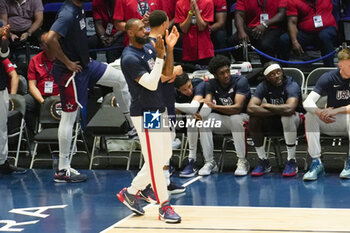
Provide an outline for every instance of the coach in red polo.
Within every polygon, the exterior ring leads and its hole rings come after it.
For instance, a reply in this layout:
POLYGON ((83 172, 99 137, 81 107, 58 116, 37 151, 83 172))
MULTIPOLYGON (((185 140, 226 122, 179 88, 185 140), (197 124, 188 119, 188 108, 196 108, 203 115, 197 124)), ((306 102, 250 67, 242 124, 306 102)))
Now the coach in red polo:
MULTIPOLYGON (((288 60, 289 58, 291 47, 297 55, 303 55, 305 47, 311 45, 319 47, 322 55, 323 56, 328 54, 334 50, 334 45, 337 35, 337 27, 335 19, 332 13, 333 7, 332 0, 288 0, 288 7, 287 11, 288 23, 288 30, 289 34, 286 33, 281 36, 280 41, 280 49, 279 56, 281 59, 288 60)), ((333 55, 323 60, 325 66, 334 67, 333 55)))
MULTIPOLYGON (((234 16, 235 20, 235 24, 237 31, 230 40, 230 45, 236 45, 243 42, 249 42, 257 48, 267 54, 273 56, 276 52, 277 44, 282 33, 282 24, 285 18, 287 4, 286 0, 237 0, 234 16)), ((237 50, 233 53, 235 60, 243 60, 242 54, 243 54, 242 50, 237 50)), ((264 63, 270 60, 260 56, 261 63, 264 63)))
POLYGON ((178 23, 180 27, 183 34, 182 42, 183 54, 183 60, 186 61, 195 62, 199 64, 204 65, 208 64, 210 58, 214 56, 214 51, 213 44, 210 37, 209 24, 214 21, 214 5, 212 0, 178 0, 176 6, 175 19, 175 23, 178 23))

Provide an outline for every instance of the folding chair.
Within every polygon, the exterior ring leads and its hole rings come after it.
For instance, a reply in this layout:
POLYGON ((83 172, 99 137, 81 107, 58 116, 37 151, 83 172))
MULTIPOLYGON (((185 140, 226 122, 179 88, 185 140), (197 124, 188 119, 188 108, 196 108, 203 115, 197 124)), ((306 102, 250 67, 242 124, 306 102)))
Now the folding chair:
POLYGON ((16 94, 11 94, 9 98, 9 104, 10 102, 8 117, 8 137, 10 141, 12 137, 13 139, 18 137, 16 146, 16 150, 9 150, 8 153, 15 153, 14 157, 10 156, 8 157, 15 160, 15 166, 17 166, 20 153, 30 154, 30 146, 25 122, 24 117, 25 119, 26 106, 24 96, 16 94), (21 144, 23 140, 26 142, 27 150, 21 150, 21 144), (24 138, 23 136, 24 133, 24 138))
POLYGON ((329 71, 335 70, 338 68, 332 67, 320 67, 322 68, 317 68, 311 71, 307 77, 306 80, 304 87, 304 94, 307 94, 311 92, 317 81, 323 74, 329 71))
MULTIPOLYGON (((58 153, 58 151, 53 151, 50 145, 58 144, 58 128, 61 117, 62 108, 60 98, 59 96, 51 96, 46 98, 40 110, 39 123, 37 132, 34 137, 34 141, 35 145, 30 166, 31 169, 33 166, 35 161, 48 161, 54 159, 54 153, 58 153), (51 158, 36 158, 39 144, 44 144, 48 145, 50 153, 51 158)), ((80 109, 79 111, 74 125, 70 157, 70 161, 76 152, 76 148, 79 134, 82 136, 85 149, 84 153, 89 154, 88 148, 85 142, 85 140, 80 124, 80 109)))
MULTIPOLYGON (((126 120, 124 115, 119 108, 113 93, 110 93, 105 96, 99 109, 89 122, 87 126, 87 132, 91 134, 94 138, 93 146, 90 161, 89 169, 91 169, 95 159, 104 158, 121 158, 127 160, 127 165, 126 169, 129 170, 130 166, 131 158, 133 152, 140 152, 142 151, 136 150, 137 142, 135 139, 129 139, 128 135, 125 134, 125 128, 126 120), (130 142, 130 146, 128 151, 128 155, 111 156, 108 148, 106 151, 106 155, 101 154, 97 155, 95 154, 96 146, 99 137, 104 138, 109 137, 118 140, 124 140, 130 142)), ((106 140, 101 140, 105 149, 107 147, 106 140)), ((127 152, 125 151, 112 151, 115 152, 127 152)), ((142 162, 142 158, 140 158, 140 163, 142 162)))

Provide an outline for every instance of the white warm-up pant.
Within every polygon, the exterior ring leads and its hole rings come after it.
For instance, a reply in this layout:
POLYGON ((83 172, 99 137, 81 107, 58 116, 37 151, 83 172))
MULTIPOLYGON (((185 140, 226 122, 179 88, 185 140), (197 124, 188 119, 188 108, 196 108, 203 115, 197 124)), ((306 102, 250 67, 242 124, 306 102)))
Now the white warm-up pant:
MULTIPOLYGON (((145 162, 141 169, 133 180, 130 187, 128 189, 132 193, 136 193, 140 190, 143 190, 147 185, 151 183, 153 189, 157 199, 160 204, 168 200, 168 196, 167 185, 163 170, 163 167, 172 155, 172 137, 169 128, 153 129, 143 129, 143 116, 139 116, 137 117, 131 117, 132 120, 138 134, 141 146, 141 149, 145 162)), ((166 116, 164 112, 161 117, 162 119, 166 116)))
POLYGON ((0 91, 0 165, 4 164, 7 159, 8 155, 8 145, 7 126, 8 113, 9 105, 9 95, 7 89, 0 91))
POLYGON ((308 152, 312 158, 318 158, 321 156, 320 133, 323 133, 330 136, 348 136, 350 139, 350 121, 349 123, 350 118, 348 114, 340 114, 335 116, 335 122, 333 123, 327 124, 320 120, 316 114, 308 112, 305 116, 305 126, 306 136, 308 144, 308 152))
MULTIPOLYGON (((129 115, 129 111, 131 99, 127 84, 122 71, 114 68, 110 65, 107 65, 107 67, 101 78, 98 80, 97 84, 110 87, 113 87, 113 91, 116 97, 120 107, 132 127, 132 123, 129 115)), ((78 110, 73 112, 62 112, 61 118, 58 131, 59 143, 59 170, 64 169, 68 169, 70 166, 70 162, 69 155, 71 150, 72 136, 72 132, 74 124, 78 110)))
POLYGON ((283 129, 284 138, 286 143, 286 145, 295 145, 296 143, 297 133, 300 122, 299 112, 295 112, 293 115, 289 116, 281 116, 281 121, 283 129))
POLYGON ((232 115, 229 116, 216 113, 211 113, 208 117, 208 119, 214 119, 222 122, 221 128, 214 128, 210 130, 203 128, 199 129, 205 132, 199 136, 201 136, 201 143, 203 150, 203 154, 206 162, 212 161, 213 159, 214 142, 213 141, 213 132, 219 134, 226 134, 231 132, 233 138, 234 144, 238 158, 245 158, 246 154, 246 134, 244 126, 245 122, 249 120, 249 116, 244 113, 232 115))

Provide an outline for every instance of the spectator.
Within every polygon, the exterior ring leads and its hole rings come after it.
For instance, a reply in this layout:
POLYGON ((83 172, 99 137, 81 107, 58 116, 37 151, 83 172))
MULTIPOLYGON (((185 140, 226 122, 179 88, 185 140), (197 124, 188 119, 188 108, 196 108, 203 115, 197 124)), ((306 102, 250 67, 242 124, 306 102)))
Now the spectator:
MULTIPOLYGON (((318 80, 312 92, 307 97, 303 104, 307 112, 305 119, 305 128, 308 145, 308 152, 312 158, 312 162, 309 170, 303 177, 304 180, 315 180, 320 176, 324 174, 324 167, 320 159, 321 153, 320 132, 332 136, 346 136, 350 138, 350 126, 349 122, 350 106, 350 95, 349 91, 350 79, 350 49, 344 48, 338 54, 338 65, 339 69, 325 73, 318 80), (322 96, 327 96, 327 108, 321 109, 317 107, 316 103, 320 98, 322 96)), ((348 157, 346 161, 345 167, 340 174, 340 178, 350 179, 350 157, 348 157)))
POLYGON ((11 27, 11 36, 10 38, 11 42, 10 47, 15 48, 18 46, 23 44, 23 42, 28 41, 31 43, 35 43, 37 38, 40 33, 39 29, 43 23, 43 6, 41 0, 0 0, 0 18, 3 22, 4 25, 9 24, 11 27))
POLYGON ((162 4, 161 9, 165 11, 167 14, 169 18, 169 28, 172 28, 173 24, 174 26, 175 16, 176 4, 177 0, 168 0, 164 1, 158 1, 162 4))
MULTIPOLYGON (((163 7, 159 1, 163 0, 116 0, 113 17, 114 21, 114 25, 117 30, 125 32, 125 25, 128 20, 132 18, 136 18, 142 20, 148 29, 149 31, 149 24, 148 20, 150 12, 154 10, 160 9, 163 7)), ((125 36, 124 47, 129 44, 127 36, 125 36)))
POLYGON ((197 63, 201 65, 207 65, 210 59, 210 58, 214 56, 214 49, 213 44, 210 37, 209 24, 214 21, 214 5, 212 0, 203 0, 199 1, 193 0, 178 0, 176 6, 175 23, 178 23, 183 34, 182 40, 182 44, 183 60, 188 62, 197 63))
POLYGON ((259 160, 257 167, 252 172, 252 176, 260 176, 271 171, 271 166, 265 152, 263 144, 264 136, 280 135, 282 131, 286 143, 288 156, 286 165, 282 175, 286 177, 295 176, 298 171, 295 154, 297 133, 298 127, 302 125, 300 114, 305 113, 302 104, 302 100, 301 89, 297 82, 291 77, 285 76, 280 65, 274 62, 267 62, 263 70, 264 79, 257 87, 255 92, 248 105, 247 111, 250 116, 249 127, 250 136, 252 137, 259 160), (262 102, 265 98, 267 102, 262 102))
POLYGON ((209 132, 205 132, 202 138, 203 154, 209 153, 203 157, 209 158, 204 165, 199 171, 199 175, 208 175, 213 171, 218 171, 217 166, 213 158, 213 151, 214 147, 212 131, 219 133, 231 133, 232 135, 238 159, 237 168, 234 174, 237 176, 243 176, 248 174, 249 170, 249 164, 246 158, 246 146, 245 129, 244 124, 248 121, 249 117, 246 113, 246 107, 251 95, 250 92, 250 88, 247 80, 244 76, 236 75, 230 75, 230 61, 227 57, 220 55, 216 55, 210 62, 208 68, 210 72, 214 75, 214 79, 208 80, 205 102, 212 110, 208 118, 209 120, 212 119, 222 122, 222 127, 218 129, 214 129, 209 132))
POLYGON ((214 17, 214 23, 213 23, 209 25, 209 29, 211 33, 211 39, 213 43, 215 49, 222 49, 227 47, 227 41, 226 43, 227 38, 227 34, 225 25, 227 17, 227 7, 226 0, 217 0, 215 1, 214 2, 214 12, 215 10, 214 17))
MULTIPOLYGON (((195 118, 195 115, 198 114, 203 106, 203 101, 205 97, 205 82, 201 79, 197 78, 189 80, 188 74, 184 73, 176 77, 174 84, 176 88, 176 100, 175 107, 177 110, 187 114, 186 119, 191 119, 195 118)), ((195 164, 196 160, 197 152, 198 132, 202 133, 202 131, 199 131, 198 128, 187 128, 187 132, 189 147, 189 152, 188 161, 184 169, 180 172, 179 177, 192 177, 197 174, 198 170, 195 164)), ((205 161, 210 161, 210 158, 205 158, 205 161)), ((204 154, 207 155, 207 153, 204 154)))
MULTIPOLYGON (((9 97, 8 92, 6 86, 6 73, 4 67, 0 65, 0 125, 0 174, 24 173, 26 172, 26 170, 15 166, 10 164, 8 160, 8 146, 7 125, 8 111, 9 101, 9 97)), ((0 20, 0 60, 6 59, 9 53, 8 44, 8 39, 10 35, 10 25, 3 26, 0 20)))
MULTIPOLYGON (((289 60, 291 47, 298 56, 303 55, 305 47, 310 45, 319 47, 321 51, 321 55, 323 56, 328 54, 334 50, 334 45, 337 35, 336 22, 332 12, 333 7, 332 0, 325 0, 321 1, 313 0, 308 1, 300 0, 288 0, 288 7, 287 11, 288 21, 288 33, 283 34, 280 38, 279 57, 284 60, 289 60)), ((323 61, 325 66, 333 67, 334 65, 333 56, 323 59, 323 61)))
POLYGON ((19 78, 14 66, 8 58, 5 59, 1 61, 1 62, 5 71, 9 77, 10 78, 7 85, 8 89, 10 94, 17 94, 19 82, 19 78))
MULTIPOLYGON (((287 4, 286 0, 278 0, 274 1, 260 0, 253 1, 249 0, 237 0, 234 16, 237 31, 230 40, 229 45, 235 45, 244 42, 249 42, 258 49, 267 54, 273 56, 276 52, 276 45, 282 32, 281 27, 285 17, 287 4)), ((241 61, 243 60, 242 49, 240 49, 233 52, 235 60, 241 61)), ((260 59, 262 64, 270 60, 261 56, 260 59)))
POLYGON ((124 36, 122 31, 117 31, 113 24, 113 13, 115 5, 115 0, 92 0, 92 11, 96 33, 95 35, 89 38, 89 49, 101 48, 116 47, 116 49, 108 50, 106 52, 107 63, 113 62, 120 57, 123 50, 123 44, 124 36))
POLYGON ((29 93, 25 95, 26 103, 26 122, 29 130, 32 134, 35 130, 36 120, 39 115, 40 107, 46 97, 59 95, 59 91, 58 86, 54 81, 52 70, 55 57, 53 53, 49 51, 44 39, 48 33, 43 33, 39 39, 39 44, 43 51, 33 57, 32 58, 29 64, 27 77, 28 79, 29 93))

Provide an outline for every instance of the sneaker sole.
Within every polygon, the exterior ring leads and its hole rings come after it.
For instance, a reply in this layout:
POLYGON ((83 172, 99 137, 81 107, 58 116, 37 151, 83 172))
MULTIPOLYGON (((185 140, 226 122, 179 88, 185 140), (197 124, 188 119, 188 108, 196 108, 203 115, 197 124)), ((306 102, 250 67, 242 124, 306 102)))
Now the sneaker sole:
POLYGON ((82 180, 70 180, 58 179, 54 178, 54 182, 59 183, 79 183, 84 182, 88 179, 82 180))
POLYGON ((190 178, 196 176, 197 172, 196 173, 188 174, 181 174, 180 172, 179 177, 190 178))
POLYGON ((173 219, 167 219, 163 218, 160 214, 158 219, 165 222, 166 223, 180 223, 181 221, 181 219, 177 220, 173 219))
POLYGON ((124 195, 120 195, 119 193, 117 194, 116 195, 120 202, 121 202, 131 210, 131 211, 140 216, 145 214, 143 213, 145 212, 141 212, 134 208, 129 205, 125 200, 123 196, 124 195))
POLYGON ((186 188, 182 189, 180 189, 169 191, 168 189, 168 193, 171 194, 178 194, 182 193, 186 191, 186 188))

